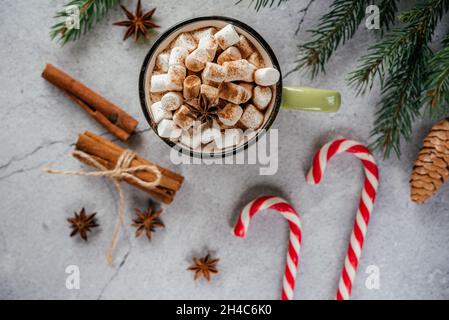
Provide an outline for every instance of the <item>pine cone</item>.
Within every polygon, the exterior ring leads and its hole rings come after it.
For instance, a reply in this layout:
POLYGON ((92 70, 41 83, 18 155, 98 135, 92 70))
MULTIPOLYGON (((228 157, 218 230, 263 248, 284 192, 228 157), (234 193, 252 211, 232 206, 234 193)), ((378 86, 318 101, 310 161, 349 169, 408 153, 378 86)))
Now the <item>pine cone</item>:
POLYGON ((415 203, 422 204, 437 192, 440 188, 449 178, 449 118, 434 125, 425 140, 416 160, 410 181, 411 191, 411 198, 415 203))

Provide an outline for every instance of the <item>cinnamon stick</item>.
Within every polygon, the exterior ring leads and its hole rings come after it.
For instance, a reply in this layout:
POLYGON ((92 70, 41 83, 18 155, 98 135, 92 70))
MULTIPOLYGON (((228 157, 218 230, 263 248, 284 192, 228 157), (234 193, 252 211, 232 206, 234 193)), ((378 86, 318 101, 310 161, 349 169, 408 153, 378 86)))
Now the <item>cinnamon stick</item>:
MULTIPOLYGON (((167 177, 176 181, 175 183, 177 186, 175 190, 179 190, 184 180, 184 177, 172 171, 162 167, 156 164, 154 164, 143 158, 137 155, 135 159, 138 163, 138 165, 156 165, 161 172, 167 177)), ((88 131, 83 134, 93 139, 100 143, 105 145, 114 150, 120 155, 124 150, 124 149, 105 138, 88 131)))
POLYGON ((68 94, 71 99, 75 102, 91 116, 111 133, 120 139, 126 141, 136 128, 138 121, 123 110, 87 87, 83 84, 61 70, 50 64, 47 64, 42 74, 42 77, 68 94))
MULTIPOLYGON (((80 136, 76 144, 76 150, 78 150, 88 154, 109 170, 114 169, 118 159, 124 150, 119 146, 104 138, 96 135, 90 132, 86 132, 80 136)), ((124 178, 124 181, 148 193, 157 200, 167 204, 172 202, 176 193, 180 188, 184 179, 183 177, 165 168, 157 166, 162 174, 159 186, 149 189, 139 186, 134 180, 124 178)), ((151 182, 156 179, 156 175, 150 172, 139 172, 134 174, 135 176, 145 181, 151 182)), ((131 167, 142 165, 154 165, 151 162, 140 157, 136 157, 131 163, 131 167)), ((91 165, 89 162, 75 156, 79 160, 87 165, 91 165)))
MULTIPOLYGON (((87 131, 85 134, 79 136, 76 146, 77 150, 80 150, 91 155, 97 156, 115 164, 124 150, 106 139, 87 131)), ((171 178, 161 172, 163 175, 160 182, 160 186, 177 191, 181 186, 181 182, 171 178)), ((136 174, 136 176, 146 181, 154 181, 156 178, 155 174, 151 172, 140 172, 136 174)), ((152 163, 148 161, 139 161, 139 159, 134 159, 131 163, 131 167, 142 165, 152 165, 152 163)))
POLYGON ((71 94, 67 93, 68 97, 77 104, 83 109, 93 118, 111 133, 121 140, 125 141, 129 138, 130 134, 125 131, 111 122, 106 116, 96 110, 94 110, 81 100, 71 94))
MULTIPOLYGON (((170 204, 174 199, 175 193, 171 190, 166 189, 162 188, 148 189, 141 187, 133 181, 128 179, 124 179, 124 181, 137 188, 147 193, 156 200, 166 204, 170 204)), ((108 169, 111 170, 113 169, 114 165, 107 161, 98 157, 92 156, 93 160, 94 159, 108 169)), ((74 157, 86 165, 91 166, 91 163, 85 159, 77 156, 75 153, 74 157)))

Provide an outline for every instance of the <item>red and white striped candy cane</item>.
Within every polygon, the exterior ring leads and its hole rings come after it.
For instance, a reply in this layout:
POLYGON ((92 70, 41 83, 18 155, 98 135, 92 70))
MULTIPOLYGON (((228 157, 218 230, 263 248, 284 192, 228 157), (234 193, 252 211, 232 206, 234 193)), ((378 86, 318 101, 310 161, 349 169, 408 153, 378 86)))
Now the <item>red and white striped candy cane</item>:
POLYGON ((301 224, 298 213, 295 210, 288 202, 281 198, 273 196, 264 196, 254 200, 244 207, 237 222, 234 227, 233 232, 234 236, 245 238, 251 218, 262 210, 271 209, 278 211, 283 217, 287 219, 290 227, 289 245, 285 270, 283 281, 283 287, 281 297, 282 300, 292 300, 299 261, 299 255, 302 238, 301 224))
POLYGON ((341 276, 337 293, 337 300, 345 300, 349 299, 359 260, 360 255, 362 250, 365 236, 376 196, 379 181, 378 168, 374 159, 369 150, 363 145, 357 142, 345 139, 339 139, 330 142, 323 146, 317 153, 314 158, 312 167, 307 176, 307 182, 311 184, 318 184, 321 180, 328 161, 335 155, 346 152, 351 153, 361 160, 364 167, 365 175, 365 181, 349 244, 341 276))

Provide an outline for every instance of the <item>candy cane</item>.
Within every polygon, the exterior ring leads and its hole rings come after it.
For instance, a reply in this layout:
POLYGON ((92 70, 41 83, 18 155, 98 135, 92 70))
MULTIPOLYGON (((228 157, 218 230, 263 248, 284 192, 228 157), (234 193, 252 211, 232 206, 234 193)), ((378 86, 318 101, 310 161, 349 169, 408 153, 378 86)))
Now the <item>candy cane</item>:
POLYGON ((364 167, 365 175, 365 181, 349 244, 341 276, 337 293, 337 300, 345 300, 349 299, 364 241, 365 236, 376 196, 378 185, 378 168, 373 157, 367 148, 363 145, 357 142, 345 139, 338 139, 330 142, 323 146, 317 153, 314 158, 312 167, 307 176, 307 182, 311 184, 318 184, 321 180, 327 163, 333 156, 344 152, 353 153, 356 157, 360 159, 364 167))
POLYGON ((237 222, 234 227, 233 232, 234 236, 245 238, 251 218, 262 210, 271 209, 278 211, 283 217, 287 219, 290 227, 289 245, 288 249, 286 266, 283 281, 283 287, 281 297, 282 300, 291 300, 293 297, 295 282, 299 261, 299 255, 301 244, 302 235, 301 234, 301 224, 298 213, 295 210, 286 200, 273 196, 264 196, 254 200, 244 207, 237 222))

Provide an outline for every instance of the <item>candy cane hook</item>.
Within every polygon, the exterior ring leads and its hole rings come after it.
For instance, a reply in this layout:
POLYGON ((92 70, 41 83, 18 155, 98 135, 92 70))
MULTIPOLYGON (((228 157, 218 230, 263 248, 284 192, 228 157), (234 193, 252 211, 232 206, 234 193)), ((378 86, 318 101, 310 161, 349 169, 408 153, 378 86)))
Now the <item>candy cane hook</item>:
POLYGON ((233 232, 234 236, 245 238, 251 218, 261 211, 267 209, 271 209, 275 210, 285 218, 287 219, 290 227, 289 245, 288 249, 286 266, 283 281, 283 287, 281 297, 282 300, 292 300, 299 261, 299 255, 302 239, 301 224, 298 213, 295 210, 286 200, 273 196, 264 196, 254 200, 244 207, 234 227, 233 232))
POLYGON ((338 139, 330 142, 323 146, 317 153, 314 158, 312 167, 307 176, 307 182, 311 184, 318 184, 321 180, 328 161, 335 155, 346 152, 351 153, 361 160, 364 167, 365 175, 365 181, 349 244, 337 292, 337 300, 347 300, 350 296, 359 261, 359 259, 363 246, 365 236, 376 196, 379 181, 378 168, 374 159, 369 150, 363 145, 357 142, 345 139, 338 139))

